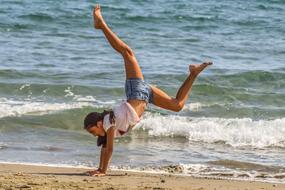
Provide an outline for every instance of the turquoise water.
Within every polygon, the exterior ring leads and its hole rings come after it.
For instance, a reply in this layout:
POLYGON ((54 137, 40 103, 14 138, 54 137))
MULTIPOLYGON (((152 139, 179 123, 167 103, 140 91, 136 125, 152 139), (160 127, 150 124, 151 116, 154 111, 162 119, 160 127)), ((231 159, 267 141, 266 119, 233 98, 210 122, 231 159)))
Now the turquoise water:
MULTIPOLYGON (((134 51, 147 81, 174 96, 188 74, 188 64, 199 63, 210 59, 215 63, 199 77, 194 86, 185 108, 179 113, 162 110, 154 106, 150 106, 140 124, 126 137, 118 140, 112 163, 112 167, 141 169, 146 166, 152 169, 163 170, 159 167, 171 165, 183 165, 185 174, 219 176, 217 173, 231 173, 234 177, 245 176, 258 179, 259 172, 269 172, 262 179, 277 179, 285 170, 285 61, 285 4, 284 0, 240 1, 169 1, 159 0, 154 2, 127 0, 122 2, 114 1, 100 1, 103 15, 109 25, 134 51), (247 164, 245 169, 238 169, 237 161, 247 164), (276 168, 263 171, 264 166, 276 168)), ((0 1, 0 162, 15 162, 96 166, 100 151, 96 146, 96 139, 82 130, 82 120, 87 113, 113 107, 124 99, 124 70, 122 57, 109 46, 101 31, 93 29, 92 10, 96 1, 42 1, 38 0, 24 1, 0 1)))

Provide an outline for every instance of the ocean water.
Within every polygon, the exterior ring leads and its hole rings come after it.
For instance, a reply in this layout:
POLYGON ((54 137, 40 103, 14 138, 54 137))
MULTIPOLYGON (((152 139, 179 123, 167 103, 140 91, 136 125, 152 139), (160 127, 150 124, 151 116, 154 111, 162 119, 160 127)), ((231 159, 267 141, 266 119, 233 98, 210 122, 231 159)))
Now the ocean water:
MULTIPOLYGON (((115 1, 100 1, 103 15, 109 25, 134 51, 147 81, 174 96, 188 74, 188 64, 212 60, 215 64, 210 67, 197 79, 184 109, 178 113, 163 110, 154 106, 150 105, 142 120, 133 131, 123 138, 116 140, 111 167, 115 169, 120 169, 165 172, 202 177, 227 178, 281 182, 285 180, 285 0, 222 1, 214 0, 139 1, 135 0, 115 1)), ((97 1, 52 0, 42 1, 0 0, 0 162, 7 162, 95 167, 98 163, 100 150, 96 145, 96 139, 82 129, 84 116, 91 111, 100 111, 111 108, 125 99, 124 90, 124 70, 122 57, 110 47, 101 31, 93 29, 92 10, 97 1)))

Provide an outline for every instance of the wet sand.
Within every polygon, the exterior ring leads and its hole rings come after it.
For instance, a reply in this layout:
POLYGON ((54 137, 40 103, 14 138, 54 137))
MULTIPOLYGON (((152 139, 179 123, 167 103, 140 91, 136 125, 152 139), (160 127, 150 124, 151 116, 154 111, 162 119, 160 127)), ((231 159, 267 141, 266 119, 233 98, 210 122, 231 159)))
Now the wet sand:
POLYGON ((196 178, 185 176, 180 176, 160 174, 154 174, 138 172, 110 171, 108 175, 103 177, 92 177, 82 174, 87 171, 87 169, 77 168, 66 168, 42 166, 21 165, 15 164, 0 164, 0 190, 9 190, 20 189, 27 190, 32 189, 34 190, 43 189, 47 190, 58 189, 78 190, 83 189, 104 189, 113 190, 122 189, 126 190, 133 189, 140 189, 165 190, 169 189, 180 190, 184 189, 195 190, 273 190, 285 190, 285 184, 266 183, 249 181, 241 181, 214 179, 196 178))

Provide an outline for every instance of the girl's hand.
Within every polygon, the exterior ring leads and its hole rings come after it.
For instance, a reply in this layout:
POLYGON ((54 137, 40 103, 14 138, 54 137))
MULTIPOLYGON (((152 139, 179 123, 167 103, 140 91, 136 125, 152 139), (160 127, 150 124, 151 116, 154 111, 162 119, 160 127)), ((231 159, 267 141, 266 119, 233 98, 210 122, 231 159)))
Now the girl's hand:
POLYGON ((106 176, 106 173, 100 172, 96 172, 98 173, 94 173, 93 175, 89 175, 95 177, 99 177, 106 176))
POLYGON ((91 176, 92 176, 97 173, 100 173, 100 169, 96 169, 98 170, 94 170, 85 172, 86 175, 91 176))
POLYGON ((99 169, 95 170, 86 172, 87 175, 91 176, 95 176, 100 177, 101 176, 105 176, 106 174, 99 169))

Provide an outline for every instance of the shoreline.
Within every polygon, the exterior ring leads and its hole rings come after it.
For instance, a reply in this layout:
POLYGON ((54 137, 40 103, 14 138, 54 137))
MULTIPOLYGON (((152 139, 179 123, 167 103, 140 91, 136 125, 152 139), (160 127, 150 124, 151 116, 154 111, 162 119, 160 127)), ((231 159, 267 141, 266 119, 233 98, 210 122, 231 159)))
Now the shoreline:
MULTIPOLYGON (((226 180, 242 181, 251 182, 271 183, 274 184, 285 184, 285 181, 281 181, 281 177, 280 180, 267 180, 264 178, 249 178, 235 177, 231 177, 226 173, 222 173, 219 175, 202 175, 191 173, 185 174, 187 173, 180 173, 181 168, 177 165, 169 165, 164 168, 164 171, 161 167, 159 171, 154 168, 142 169, 140 170, 139 168, 135 169, 128 168, 118 168, 110 166, 108 171, 119 172, 127 172, 136 173, 160 175, 169 175, 181 177, 190 177, 200 179, 226 180)), ((21 165, 25 166, 46 167, 59 168, 74 169, 93 170, 94 168, 95 167, 80 165, 75 166, 66 164, 54 164, 40 163, 18 162, 0 162, 0 166, 3 165, 21 165)), ((281 173, 282 177, 284 178, 285 173, 281 173)))
POLYGON ((125 171, 113 170, 109 171, 107 176, 101 177, 92 177, 84 175, 83 173, 91 169, 79 167, 65 167, 30 165, 24 164, 4 163, 0 163, 0 189, 128 189, 172 189, 176 190, 181 189, 198 190, 243 190, 250 189, 254 190, 261 189, 272 189, 280 190, 285 189, 285 184, 253 181, 243 180, 221 179, 205 178, 167 174, 163 174, 142 172, 125 171))

